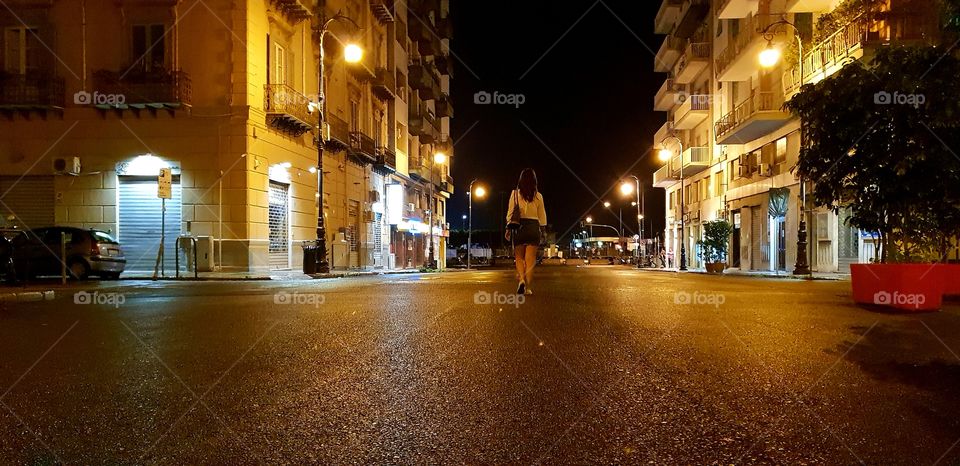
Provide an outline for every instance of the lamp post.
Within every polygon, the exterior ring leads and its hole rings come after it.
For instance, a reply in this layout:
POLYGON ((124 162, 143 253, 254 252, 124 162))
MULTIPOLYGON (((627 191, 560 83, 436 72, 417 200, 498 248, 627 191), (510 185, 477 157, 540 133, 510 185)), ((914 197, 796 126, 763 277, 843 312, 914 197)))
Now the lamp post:
POLYGON ((475 179, 470 182, 468 190, 468 231, 467 254, 467 269, 471 269, 471 258, 472 236, 472 206, 474 195, 479 198, 481 198, 485 195, 486 191, 482 186, 478 186, 475 193, 474 188, 474 184, 479 180, 475 179))
MULTIPOLYGON (((661 147, 667 139, 675 139, 679 147, 680 161, 680 165, 679 169, 680 175, 680 197, 679 201, 680 205, 680 258, 679 271, 686 271, 687 267, 685 241, 686 243, 685 232, 685 211, 684 185, 683 162, 682 158, 683 150, 683 144, 681 139, 674 135, 669 135, 660 142, 661 147)), ((659 153, 659 159, 668 163, 673 154, 670 150, 663 147, 659 153)))
MULTIPOLYGON (((641 187, 641 183, 638 177, 634 175, 628 175, 628 177, 632 177, 635 182, 635 187, 628 182, 621 183, 621 192, 626 196, 630 195, 631 191, 635 191, 636 197, 637 217, 639 234, 638 251, 638 262, 637 267, 641 269, 642 263, 642 256, 640 246, 644 240, 644 227, 645 209, 641 197, 642 188, 641 187)), ((645 244, 644 246, 644 253, 645 251, 645 244)))
MULTIPOLYGON (((326 233, 324 215, 323 182, 323 152, 324 144, 323 135, 325 96, 325 54, 324 43, 331 24, 338 21, 348 22, 358 29, 362 29, 354 20, 338 12, 322 24, 317 31, 319 38, 318 51, 319 55, 318 78, 318 90, 316 108, 318 112, 317 159, 316 173, 317 177, 317 195, 318 213, 316 233, 315 272, 320 273, 329 273, 330 269, 327 258, 326 233)), ((344 58, 347 62, 354 63, 359 62, 362 58, 363 52, 361 48, 354 44, 347 44, 344 49, 344 58)), ((305 263, 304 268, 308 268, 305 263)))
MULTIPOLYGON (((803 45, 799 30, 796 25, 784 19, 782 19, 767 26, 761 33, 768 42, 767 47, 759 55, 760 64, 765 68, 772 68, 779 62, 783 53, 773 45, 773 29, 778 26, 785 26, 793 29, 798 47, 799 61, 799 80, 801 88, 804 81, 804 66, 803 45)), ((797 256, 793 275, 811 275, 810 261, 808 260, 807 223, 806 219, 807 215, 806 209, 807 201, 806 184, 802 176, 798 176, 800 188, 800 201, 797 246, 797 256)), ((803 126, 801 122, 800 133, 801 147, 803 147, 803 126)))
POLYGON ((434 231, 434 225, 435 221, 434 212, 436 205, 435 192, 436 188, 434 176, 436 165, 446 163, 447 157, 443 152, 438 152, 433 156, 430 171, 430 181, 431 189, 429 217, 430 226, 429 227, 429 250, 427 267, 431 269, 437 269, 437 264, 435 256, 434 231))

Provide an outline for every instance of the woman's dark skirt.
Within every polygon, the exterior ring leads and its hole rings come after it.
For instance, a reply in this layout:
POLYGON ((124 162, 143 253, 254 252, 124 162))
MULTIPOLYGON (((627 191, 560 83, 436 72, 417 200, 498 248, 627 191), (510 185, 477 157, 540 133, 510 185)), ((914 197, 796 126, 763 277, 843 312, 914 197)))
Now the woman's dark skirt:
POLYGON ((540 226, 538 220, 534 219, 521 219, 520 227, 516 232, 513 242, 515 246, 526 245, 539 246, 540 242, 540 226))

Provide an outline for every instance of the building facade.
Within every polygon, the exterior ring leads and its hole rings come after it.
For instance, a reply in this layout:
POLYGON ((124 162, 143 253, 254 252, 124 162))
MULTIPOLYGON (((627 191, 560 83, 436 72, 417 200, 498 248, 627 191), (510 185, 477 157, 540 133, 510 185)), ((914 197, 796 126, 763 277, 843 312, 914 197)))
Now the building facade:
MULTIPOLYGON (((800 122, 783 109, 783 104, 797 92, 801 83, 813 83, 825 78, 855 60, 868 60, 877 48, 894 43, 923 42, 936 30, 928 15, 934 9, 924 1, 888 0, 883 6, 885 15, 871 16, 852 11, 839 0, 664 0, 655 21, 656 32, 666 36, 655 58, 655 69, 668 75, 655 98, 654 109, 667 113, 667 121, 655 136, 654 145, 672 150, 675 155, 653 175, 654 186, 666 189, 665 247, 675 266, 679 264, 681 240, 686 246, 688 267, 703 268, 698 246, 704 222, 726 218, 734 227, 728 265, 742 270, 792 272, 797 259, 797 242, 801 208, 800 181, 791 171, 797 162, 801 145, 800 122), (771 46, 783 49, 781 61, 770 69, 760 67, 759 53, 771 46), (797 44, 798 36, 803 46, 802 59, 797 44), (819 21, 829 13, 834 21, 819 21), (804 64, 802 78, 798 64, 801 58, 804 64)), ((814 207, 808 197, 807 220, 809 263, 814 272, 848 272, 850 263, 870 261, 874 250, 873 238, 847 225, 845 215, 814 207)))
POLYGON ((433 163, 433 153, 453 154, 450 139, 449 0, 397 2, 389 0, 154 0, 12 0, 0 15, 2 35, 0 86, 0 206, 4 221, 25 229, 55 224, 103 229, 114 233, 125 247, 129 270, 153 270, 163 231, 167 270, 172 270, 177 236, 210 237, 219 270, 299 269, 302 265, 301 243, 316 239, 319 176, 323 176, 323 206, 331 265, 335 268, 370 269, 424 266, 431 229, 440 265, 447 235, 446 202, 453 190, 448 157, 444 163, 433 163), (340 11, 358 24, 334 21, 325 40, 325 101, 318 109, 319 25, 340 11), (165 166, 174 172, 171 199, 157 199, 157 174, 165 166), (346 42, 356 42, 366 51, 360 63, 347 64, 342 55, 346 42), (318 144, 324 148, 322 170, 317 171, 318 144))

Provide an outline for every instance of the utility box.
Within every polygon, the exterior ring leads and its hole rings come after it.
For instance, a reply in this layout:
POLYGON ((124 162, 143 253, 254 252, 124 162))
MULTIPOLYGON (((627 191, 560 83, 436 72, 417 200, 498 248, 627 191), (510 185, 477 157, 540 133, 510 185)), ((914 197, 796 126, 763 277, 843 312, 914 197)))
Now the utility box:
POLYGON ((196 236, 197 244, 197 267, 199 272, 209 272, 213 271, 215 267, 214 254, 214 244, 211 236, 196 236))

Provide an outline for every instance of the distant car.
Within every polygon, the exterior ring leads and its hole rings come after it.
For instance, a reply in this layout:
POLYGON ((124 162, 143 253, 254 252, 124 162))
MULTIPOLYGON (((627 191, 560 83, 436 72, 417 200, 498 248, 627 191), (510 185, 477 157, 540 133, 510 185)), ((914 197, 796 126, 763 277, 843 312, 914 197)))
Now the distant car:
POLYGON ((23 279, 27 279, 39 276, 61 275, 62 265, 66 264, 68 276, 77 279, 85 279, 91 276, 96 276, 106 279, 117 279, 125 269, 126 261, 120 245, 109 233, 98 230, 69 227, 48 227, 33 230, 13 240, 13 264, 18 276, 23 279), (66 257, 61 257, 61 237, 66 240, 66 257))

